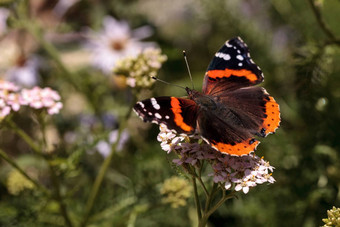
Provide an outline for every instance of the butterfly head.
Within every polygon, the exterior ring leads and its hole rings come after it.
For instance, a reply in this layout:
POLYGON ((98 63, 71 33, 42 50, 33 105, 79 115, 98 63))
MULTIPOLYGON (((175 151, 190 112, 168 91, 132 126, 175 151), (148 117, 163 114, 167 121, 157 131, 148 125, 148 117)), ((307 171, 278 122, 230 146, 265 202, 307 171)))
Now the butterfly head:
POLYGON ((193 89, 191 89, 187 87, 185 89, 188 95, 189 99, 195 100, 193 99, 199 95, 201 93, 193 89))

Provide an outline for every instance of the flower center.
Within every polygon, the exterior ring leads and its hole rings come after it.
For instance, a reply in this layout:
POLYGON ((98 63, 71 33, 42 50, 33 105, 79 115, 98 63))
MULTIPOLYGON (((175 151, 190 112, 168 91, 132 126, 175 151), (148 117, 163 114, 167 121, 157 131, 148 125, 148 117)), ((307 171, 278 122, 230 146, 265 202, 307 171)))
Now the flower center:
POLYGON ((22 67, 26 64, 27 60, 27 59, 22 53, 16 60, 16 66, 21 67, 22 67))
POLYGON ((126 41, 124 40, 112 40, 111 45, 112 50, 117 51, 121 51, 125 48, 126 44, 126 41))

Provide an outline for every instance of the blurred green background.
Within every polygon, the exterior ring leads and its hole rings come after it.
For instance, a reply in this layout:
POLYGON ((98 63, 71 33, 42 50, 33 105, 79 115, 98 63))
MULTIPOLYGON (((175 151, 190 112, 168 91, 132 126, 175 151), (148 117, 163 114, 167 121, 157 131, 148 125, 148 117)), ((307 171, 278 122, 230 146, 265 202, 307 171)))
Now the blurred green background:
MULTIPOLYGON (((61 191, 73 222, 79 221, 94 180, 104 159, 95 149, 96 143, 119 125, 119 117, 124 115, 129 107, 128 103, 131 99, 131 90, 117 86, 118 81, 93 68, 82 53, 84 36, 80 34, 90 28, 94 31, 101 30, 103 18, 108 15, 120 20, 126 20, 132 29, 148 25, 154 33, 144 41, 155 42, 169 58, 163 65, 158 76, 165 81, 191 87, 181 50, 186 50, 195 86, 200 89, 204 73, 215 52, 230 38, 240 36, 249 46, 252 58, 262 69, 265 79, 263 85, 280 105, 282 122, 275 134, 263 139, 256 152, 257 156, 263 156, 275 167, 274 176, 276 183, 272 185, 262 185, 252 189, 247 195, 239 194, 237 199, 230 200, 211 216, 209 226, 321 226, 327 210, 340 205, 340 66, 340 0, 272 0, 268 1, 254 0, 171 0, 131 0, 125 1, 83 0, 75 2, 61 17, 50 16, 58 1, 7 1, 1 4, 12 12, 7 21, 8 32, 15 31, 32 38, 34 53, 40 56, 44 63, 39 72, 40 77, 39 86, 49 86, 60 92, 65 107, 59 115, 50 119, 50 132, 58 145, 51 156, 61 180, 61 191), (40 33, 53 34, 46 44, 20 23, 20 14, 28 11, 31 22, 41 28, 40 33), (62 62, 56 62, 47 45, 53 45, 62 62), (106 115, 114 119, 108 125, 106 115), (67 34, 74 38, 64 40, 67 34)), ((95 204, 89 226, 191 226, 195 221, 195 211, 193 199, 189 198, 187 206, 175 208, 162 204, 159 189, 162 182, 177 173, 168 155, 162 150, 156 138, 159 131, 157 126, 145 125, 132 113, 127 129, 130 136, 123 149, 115 155, 105 177, 95 204)), ((1 160, 0 173, 0 226, 64 226, 55 201, 42 199, 40 194, 34 190, 23 191, 18 196, 8 192, 7 181, 10 167, 1 160)), ((42 160, 34 155, 22 140, 2 127, 0 139, 1 148, 29 171, 29 167, 48 188, 52 186, 46 175, 46 166, 42 160)), ((160 96, 185 96, 185 91, 156 82, 152 92, 146 92, 143 97, 160 96)), ((12 117, 24 130, 32 135, 39 134, 39 129, 29 113, 19 112, 12 117)), ((6 46, 1 45, 0 57, 6 46)))

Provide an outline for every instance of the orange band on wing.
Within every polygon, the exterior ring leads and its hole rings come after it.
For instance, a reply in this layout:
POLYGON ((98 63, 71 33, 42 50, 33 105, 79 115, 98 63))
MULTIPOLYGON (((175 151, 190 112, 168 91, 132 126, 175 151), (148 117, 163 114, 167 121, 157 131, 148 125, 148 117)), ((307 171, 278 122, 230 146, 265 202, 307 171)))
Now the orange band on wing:
POLYGON ((255 140, 254 142, 250 144, 250 141, 253 139, 249 139, 247 140, 242 142, 234 145, 222 143, 211 144, 212 147, 223 153, 227 153, 227 154, 239 156, 246 155, 255 150, 260 141, 255 140))
POLYGON ((273 97, 269 96, 269 100, 265 105, 266 113, 265 113, 267 116, 264 120, 262 127, 266 129, 266 134, 271 133, 273 133, 278 127, 280 123, 280 112, 278 103, 275 101, 273 97))
POLYGON ((189 132, 193 130, 193 127, 190 126, 185 123, 182 114, 181 116, 182 111, 179 100, 177 98, 171 97, 171 109, 174 115, 174 120, 177 126, 178 126, 183 130, 189 132))
POLYGON ((250 81, 254 83, 259 79, 255 74, 248 70, 244 69, 238 70, 226 69, 224 70, 211 70, 207 72, 208 76, 212 78, 220 78, 233 76, 242 77, 244 76, 245 77, 250 81))

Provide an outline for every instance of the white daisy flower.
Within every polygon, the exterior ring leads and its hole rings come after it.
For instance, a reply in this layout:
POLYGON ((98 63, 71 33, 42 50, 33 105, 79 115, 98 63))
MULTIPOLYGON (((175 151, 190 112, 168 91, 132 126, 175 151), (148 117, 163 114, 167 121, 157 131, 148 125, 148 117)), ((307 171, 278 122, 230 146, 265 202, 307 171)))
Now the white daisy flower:
POLYGON ((90 31, 89 36, 88 42, 86 46, 92 54, 92 62, 93 66, 99 69, 106 74, 110 74, 112 71, 117 61, 118 60, 124 57, 134 57, 138 55, 141 51, 143 49, 148 46, 152 46, 154 44, 140 42, 140 40, 150 36, 152 32, 150 27, 146 26, 140 28, 132 31, 126 21, 119 21, 109 16, 106 16, 103 21, 103 29, 98 32, 90 31))
POLYGON ((39 81, 38 67, 40 62, 38 58, 34 56, 27 58, 23 56, 19 56, 15 64, 15 65, 8 69, 6 73, 5 72, 6 78, 6 79, 19 85, 25 87, 32 87, 37 85, 39 81))

